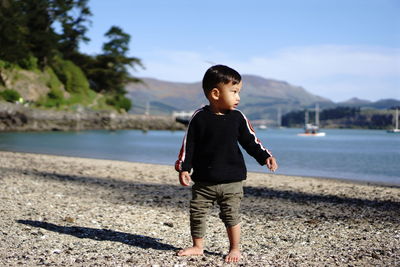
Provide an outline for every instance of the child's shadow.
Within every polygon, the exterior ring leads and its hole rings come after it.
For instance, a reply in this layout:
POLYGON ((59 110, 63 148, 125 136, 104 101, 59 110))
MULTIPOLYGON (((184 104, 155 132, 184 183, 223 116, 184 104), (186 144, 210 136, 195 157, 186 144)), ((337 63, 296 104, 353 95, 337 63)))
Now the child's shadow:
POLYGON ((17 222, 23 224, 41 228, 51 231, 74 236, 80 238, 87 238, 92 239, 98 241, 109 241, 120 242, 129 245, 139 247, 145 249, 151 248, 158 250, 177 250, 179 249, 171 245, 165 244, 158 241, 159 239, 141 235, 131 234, 116 231, 105 229, 99 229, 83 227, 73 226, 61 226, 50 223, 38 221, 26 220, 17 220, 17 222))

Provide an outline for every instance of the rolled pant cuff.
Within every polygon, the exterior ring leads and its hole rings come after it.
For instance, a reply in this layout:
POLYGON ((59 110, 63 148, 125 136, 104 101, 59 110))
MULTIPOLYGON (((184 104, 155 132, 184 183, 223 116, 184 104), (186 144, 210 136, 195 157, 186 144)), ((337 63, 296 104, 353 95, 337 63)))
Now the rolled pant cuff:
POLYGON ((230 223, 229 221, 229 223, 225 223, 225 227, 228 228, 233 227, 240 224, 241 223, 240 219, 239 221, 230 223))

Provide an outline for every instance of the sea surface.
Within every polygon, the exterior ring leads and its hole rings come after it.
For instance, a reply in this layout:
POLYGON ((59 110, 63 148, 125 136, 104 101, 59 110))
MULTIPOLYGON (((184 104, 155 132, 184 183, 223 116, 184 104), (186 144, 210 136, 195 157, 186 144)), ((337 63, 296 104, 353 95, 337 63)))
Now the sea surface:
MULTIPOLYGON (((279 168, 277 174, 333 178, 383 183, 395 185, 400 185, 400 134, 391 134, 381 130, 360 130, 326 129, 326 137, 306 137, 296 136, 302 129, 269 129, 267 130, 256 130, 257 136, 278 160, 279 168)), ((94 131, 71 132, 11 133, 0 133, 0 150, 7 151, 25 152, 107 159, 171 165, 172 170, 176 159, 185 133, 181 131, 151 131, 125 130, 115 131, 98 130, 94 131)), ((268 168, 259 166, 257 162, 244 152, 247 167, 249 171, 268 172, 268 168)))

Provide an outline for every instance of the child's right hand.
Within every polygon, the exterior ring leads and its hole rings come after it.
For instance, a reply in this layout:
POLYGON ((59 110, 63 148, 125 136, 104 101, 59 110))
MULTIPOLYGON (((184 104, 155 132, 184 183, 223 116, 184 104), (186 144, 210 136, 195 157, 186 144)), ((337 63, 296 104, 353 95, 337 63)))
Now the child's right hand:
POLYGON ((179 173, 179 180, 181 185, 185 186, 189 186, 191 181, 191 178, 189 172, 185 171, 183 171, 179 173))

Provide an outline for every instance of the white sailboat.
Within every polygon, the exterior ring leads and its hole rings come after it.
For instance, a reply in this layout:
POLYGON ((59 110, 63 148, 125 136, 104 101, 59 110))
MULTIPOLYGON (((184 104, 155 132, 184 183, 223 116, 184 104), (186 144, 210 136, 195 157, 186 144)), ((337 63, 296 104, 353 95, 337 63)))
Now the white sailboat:
POLYGON ((389 133, 400 133, 399 124, 399 110, 400 109, 396 108, 395 117, 395 128, 387 131, 389 133))
POLYGON ((305 120, 304 133, 299 133, 298 136, 314 136, 321 137, 326 135, 326 133, 324 132, 320 132, 319 129, 319 104, 316 104, 315 111, 315 124, 313 124, 309 123, 309 117, 307 109, 305 112, 305 120))

